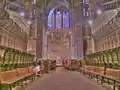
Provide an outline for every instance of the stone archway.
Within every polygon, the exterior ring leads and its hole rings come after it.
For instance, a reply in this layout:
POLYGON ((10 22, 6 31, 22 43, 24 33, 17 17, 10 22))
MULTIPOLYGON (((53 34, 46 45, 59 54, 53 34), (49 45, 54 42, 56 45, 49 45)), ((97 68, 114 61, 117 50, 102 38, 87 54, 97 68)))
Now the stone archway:
POLYGON ((56 8, 62 6, 68 9, 70 8, 68 3, 64 0, 56 0, 53 2, 49 3, 49 4, 45 9, 45 15, 48 16, 50 11, 54 8, 56 8))
MULTIPOLYGON (((48 41, 48 36, 50 36, 53 34, 51 33, 55 33, 53 32, 55 31, 49 32, 49 35, 48 34, 48 32, 46 29, 45 33, 44 37, 45 35, 45 44, 46 44, 44 49, 46 50, 44 54, 47 53, 48 53, 48 48, 48 44, 52 47, 53 47, 53 46, 57 48, 52 48, 53 49, 49 51, 49 52, 53 52, 51 53, 55 54, 59 56, 60 54, 60 56, 67 57, 68 56, 67 53, 68 53, 67 49, 62 51, 64 52, 65 55, 65 51, 66 52, 66 56, 64 55, 62 54, 64 53, 60 53, 62 52, 61 49, 63 49, 65 47, 65 48, 67 47, 62 44, 64 43, 65 45, 65 43, 59 40, 53 40, 54 43, 55 41, 58 42, 53 44, 55 45, 52 44, 51 45, 49 40, 49 44, 48 41), (59 45, 57 43, 61 43, 61 45, 57 46, 59 45)), ((59 1, 57 1, 51 2, 48 6, 45 11, 45 15, 48 16, 51 10, 55 8, 62 7, 67 8, 65 9, 69 9, 69 4, 63 0, 59 1)), ((57 28, 57 30, 59 34, 58 35, 60 35, 62 33, 63 33, 63 36, 65 32, 63 32, 65 31, 61 32, 60 29, 58 30, 57 28)), ((48 55, 45 55, 44 55, 46 59, 46 56, 47 56, 48 59, 48 55)), ((56 33, 56 30, 55 32, 56 33)))

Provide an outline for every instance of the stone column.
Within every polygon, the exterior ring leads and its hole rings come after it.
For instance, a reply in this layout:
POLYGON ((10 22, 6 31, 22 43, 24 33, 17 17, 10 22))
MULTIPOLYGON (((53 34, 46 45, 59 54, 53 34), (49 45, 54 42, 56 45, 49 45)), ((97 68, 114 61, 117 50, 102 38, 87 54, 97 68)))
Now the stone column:
POLYGON ((38 16, 37 21, 37 29, 36 33, 37 31, 36 44, 36 54, 37 58, 42 58, 43 52, 42 54, 43 50, 42 52, 43 48, 43 37, 44 23, 44 18, 43 14, 40 14, 40 16, 38 16))
POLYGON ((73 34, 71 34, 71 58, 74 58, 74 50, 73 39, 73 34))
POLYGON ((73 9, 70 11, 69 12, 70 22, 69 20, 70 24, 70 27, 72 31, 71 36, 72 36, 71 39, 71 43, 72 49, 71 47, 72 52, 71 50, 72 54, 72 57, 70 58, 76 58, 76 54, 75 41, 75 25, 74 14, 74 10, 73 9))
POLYGON ((43 39, 44 37, 43 42, 43 58, 47 58, 47 35, 46 31, 43 35, 43 39))
POLYGON ((74 44, 76 49, 74 53, 77 53, 77 58, 80 58, 84 56, 84 44, 83 46, 84 42, 83 44, 84 40, 84 37, 83 28, 84 30, 83 25, 83 20, 82 22, 83 18, 82 20, 83 16, 83 12, 82 8, 83 10, 82 5, 82 0, 81 0, 79 5, 74 6, 73 13, 74 13, 74 17, 72 18, 74 21, 73 25, 74 23, 74 32, 73 30, 74 34, 73 32, 74 37, 73 42, 74 40, 74 44))
POLYGON ((70 57, 72 58, 73 47, 72 46, 72 35, 70 35, 70 57))
POLYGON ((92 40, 92 53, 96 52, 95 51, 95 41, 93 37, 91 38, 92 40))
POLYGON ((75 49, 74 54, 75 52, 75 58, 78 58, 78 53, 77 46, 77 42, 75 45, 75 49))
POLYGON ((116 33, 117 34, 116 39, 117 37, 117 47, 119 47, 120 39, 119 40, 119 35, 120 34, 116 33))
POLYGON ((69 58, 72 58, 72 52, 70 51, 72 51, 71 47, 72 49, 71 42, 71 34, 69 34, 68 42, 69 46, 68 44, 69 47, 68 48, 69 54, 69 58))
POLYGON ((84 32, 84 54, 87 54, 92 52, 92 40, 91 33, 91 29, 89 25, 85 25, 83 29, 84 29, 83 32, 84 30, 83 34, 84 32))
POLYGON ((78 45, 76 46, 77 48, 77 52, 76 50, 77 54, 77 58, 83 57, 84 55, 84 48, 83 44, 85 44, 83 42, 84 38, 82 25, 76 25, 76 32, 75 36, 76 38, 76 42, 74 42, 78 45))

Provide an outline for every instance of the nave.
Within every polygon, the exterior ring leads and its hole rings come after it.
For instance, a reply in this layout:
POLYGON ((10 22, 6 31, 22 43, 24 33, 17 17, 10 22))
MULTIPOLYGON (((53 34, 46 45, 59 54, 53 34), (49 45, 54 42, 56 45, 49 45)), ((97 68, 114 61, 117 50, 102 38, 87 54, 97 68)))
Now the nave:
POLYGON ((106 90, 100 86, 100 85, 95 82, 88 79, 78 72, 74 71, 68 71, 61 67, 59 68, 57 68, 56 71, 52 71, 48 74, 44 75, 43 77, 38 79, 31 84, 29 85, 28 86, 25 90, 106 90))

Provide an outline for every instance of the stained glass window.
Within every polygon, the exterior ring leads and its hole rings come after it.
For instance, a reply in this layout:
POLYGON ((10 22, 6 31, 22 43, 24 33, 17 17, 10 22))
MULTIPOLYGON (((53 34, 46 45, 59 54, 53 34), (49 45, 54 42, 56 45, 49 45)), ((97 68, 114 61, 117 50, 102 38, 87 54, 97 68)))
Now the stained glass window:
POLYGON ((48 18, 48 27, 49 29, 54 28, 70 28, 70 19, 69 12, 67 11, 61 12, 58 10, 54 9, 49 13, 48 18))
POLYGON ((48 28, 54 28, 54 12, 53 14, 54 10, 55 9, 51 10, 51 11, 48 16, 48 28))
POLYGON ((58 11, 56 14, 56 28, 61 28, 62 23, 61 22, 62 17, 61 12, 58 11))
POLYGON ((63 28, 69 28, 69 22, 70 24, 69 17, 69 13, 67 12, 63 12, 63 28))
POLYGON ((89 8, 89 1, 91 0, 83 0, 84 6, 83 4, 83 8, 84 16, 88 16, 87 17, 90 15, 89 8))
POLYGON ((51 18, 52 18, 50 14, 48 17, 48 28, 52 28, 51 18))

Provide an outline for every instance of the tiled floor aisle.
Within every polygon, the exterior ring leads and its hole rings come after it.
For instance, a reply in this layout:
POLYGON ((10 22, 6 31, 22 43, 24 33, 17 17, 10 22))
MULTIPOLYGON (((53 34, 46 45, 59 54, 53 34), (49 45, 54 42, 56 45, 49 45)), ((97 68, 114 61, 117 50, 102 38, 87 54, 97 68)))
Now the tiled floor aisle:
POLYGON ((80 75, 80 73, 76 72, 74 72, 68 71, 62 68, 58 68, 56 71, 44 76, 41 78, 35 81, 35 82, 28 86, 26 90, 105 90, 96 83, 92 81, 91 81, 83 76, 84 75, 80 75))

